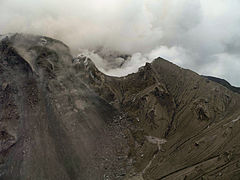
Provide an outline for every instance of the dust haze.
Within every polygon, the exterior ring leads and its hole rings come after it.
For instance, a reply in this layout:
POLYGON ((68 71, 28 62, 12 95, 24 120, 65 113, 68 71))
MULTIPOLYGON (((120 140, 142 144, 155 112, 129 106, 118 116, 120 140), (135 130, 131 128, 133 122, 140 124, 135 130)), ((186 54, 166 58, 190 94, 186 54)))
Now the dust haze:
POLYGON ((75 0, 0 0, 0 34, 20 32, 38 34, 49 36, 64 41, 71 49, 74 55, 85 52, 92 58, 100 69, 109 75, 122 76, 134 72, 146 62, 150 62, 155 58, 160 56, 185 68, 189 68, 201 74, 217 76, 226 79, 234 85, 240 86, 239 76, 240 58, 240 2, 237 0, 213 0, 209 1, 205 0, 109 0, 83 0, 79 1, 75 0), (122 64, 115 55, 129 55, 128 61, 122 64), (101 55, 106 52, 106 56, 101 55))

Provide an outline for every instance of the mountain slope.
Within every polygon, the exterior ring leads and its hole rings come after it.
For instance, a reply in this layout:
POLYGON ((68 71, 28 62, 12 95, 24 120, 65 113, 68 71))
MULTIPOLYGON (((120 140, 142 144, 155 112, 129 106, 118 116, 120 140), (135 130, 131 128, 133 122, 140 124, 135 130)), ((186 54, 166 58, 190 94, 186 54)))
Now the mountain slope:
POLYGON ((240 132, 240 95, 230 89, 197 74, 189 70, 183 69, 163 59, 159 58, 141 68, 137 72, 121 78, 106 76, 97 69, 92 61, 86 57, 73 58, 67 46, 61 42, 47 37, 29 35, 16 34, 6 37, 2 37, 0 44, 0 148, 0 179, 127 179, 145 179, 149 180, 160 179, 240 179, 240 132))
POLYGON ((130 134, 129 136, 130 156, 134 161, 135 172, 138 174, 135 178, 154 179, 199 179, 203 178, 216 179, 229 179, 227 178, 237 179, 240 177, 239 166, 239 131, 240 126, 239 95, 219 84, 209 80, 191 71, 180 68, 175 65, 160 58, 158 58, 152 63, 140 68, 139 72, 127 76, 122 78, 117 78, 106 76, 97 70, 93 64, 86 66, 82 72, 85 72, 85 81, 106 100, 117 108, 127 113, 129 121, 131 121, 130 134))

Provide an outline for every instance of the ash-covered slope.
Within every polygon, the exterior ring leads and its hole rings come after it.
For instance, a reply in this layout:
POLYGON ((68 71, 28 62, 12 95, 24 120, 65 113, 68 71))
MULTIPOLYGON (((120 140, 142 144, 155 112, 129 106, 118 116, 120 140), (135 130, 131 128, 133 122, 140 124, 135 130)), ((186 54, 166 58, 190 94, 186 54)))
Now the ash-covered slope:
POLYGON ((114 119, 118 119, 118 112, 111 106, 87 87, 83 81, 75 76, 75 71, 72 66, 72 57, 67 46, 61 42, 46 37, 17 34, 1 37, 0 48, 0 179, 6 180, 25 179, 35 180, 40 179, 48 180, 87 179, 103 179, 107 177, 113 179, 125 174, 127 163, 125 156, 126 152, 121 126, 114 124, 114 119))
POLYGON ((92 61, 86 57, 73 58, 70 53, 68 47, 59 41, 45 37, 15 34, 8 37, 1 37, 0 50, 0 169, 0 179, 91 179, 124 179, 128 180, 183 179, 240 179, 240 173, 240 95, 221 85, 197 74, 189 70, 183 69, 163 59, 159 58, 141 68, 138 72, 121 78, 106 76, 97 69, 92 61))
POLYGON ((83 67, 79 72, 85 72, 85 75, 80 75, 98 94, 115 107, 127 113, 131 126, 129 126, 130 133, 128 137, 130 150, 129 157, 133 159, 133 168, 127 179, 236 179, 240 179, 240 156, 239 152, 240 148, 240 95, 225 87, 193 72, 189 70, 183 69, 163 59, 159 58, 153 62, 139 69, 139 72, 121 78, 117 78, 106 76, 97 70, 90 60, 85 60, 85 66, 80 60, 76 67, 83 67))

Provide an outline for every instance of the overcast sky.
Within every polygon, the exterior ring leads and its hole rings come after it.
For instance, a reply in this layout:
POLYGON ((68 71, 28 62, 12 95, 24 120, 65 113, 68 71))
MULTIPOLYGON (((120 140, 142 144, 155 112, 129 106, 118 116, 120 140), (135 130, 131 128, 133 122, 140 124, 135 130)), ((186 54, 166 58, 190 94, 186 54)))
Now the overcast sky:
MULTIPOLYGON (((119 75, 125 75, 131 72, 135 72, 139 66, 143 65, 146 61, 150 61, 154 58, 160 56, 185 68, 191 69, 201 74, 217 76, 225 79, 234 85, 240 86, 240 1, 238 0, 0 0, 0 34, 12 32, 20 32, 40 34, 50 36, 62 40, 71 47, 72 51, 75 53, 80 49, 88 49, 92 50, 103 47, 111 52, 127 53, 133 55, 132 59, 120 69, 113 69, 106 71, 108 74, 119 75)), ((96 58, 97 63, 103 70, 106 62, 96 58)))

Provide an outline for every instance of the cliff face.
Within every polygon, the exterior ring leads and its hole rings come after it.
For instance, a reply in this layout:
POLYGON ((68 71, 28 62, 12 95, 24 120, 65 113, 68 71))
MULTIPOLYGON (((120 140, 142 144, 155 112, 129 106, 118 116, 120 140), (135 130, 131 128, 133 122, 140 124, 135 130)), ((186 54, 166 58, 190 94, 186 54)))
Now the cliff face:
POLYGON ((73 58, 67 46, 59 41, 45 37, 16 34, 8 37, 2 37, 0 44, 0 173, 0 179, 150 179, 239 179, 240 175, 240 140, 240 95, 221 85, 188 70, 183 69, 163 59, 159 58, 139 69, 137 73, 120 78, 106 76, 97 69, 91 60, 85 57, 73 58))

